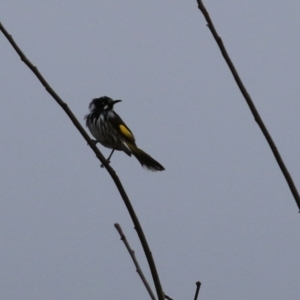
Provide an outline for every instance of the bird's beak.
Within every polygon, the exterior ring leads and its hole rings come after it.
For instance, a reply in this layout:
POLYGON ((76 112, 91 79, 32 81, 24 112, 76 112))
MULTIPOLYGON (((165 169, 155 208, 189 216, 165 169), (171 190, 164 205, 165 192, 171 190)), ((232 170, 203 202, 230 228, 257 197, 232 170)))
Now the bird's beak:
POLYGON ((123 101, 121 100, 114 100, 113 103, 113 105, 117 103, 123 101))

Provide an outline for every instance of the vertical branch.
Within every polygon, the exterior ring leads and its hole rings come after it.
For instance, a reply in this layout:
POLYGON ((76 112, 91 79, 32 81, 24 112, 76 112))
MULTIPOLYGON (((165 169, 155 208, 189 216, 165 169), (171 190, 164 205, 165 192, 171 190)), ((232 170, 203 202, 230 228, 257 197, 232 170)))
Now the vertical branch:
POLYGON ((201 282, 197 281, 196 284, 196 290, 194 298, 194 300, 197 300, 198 299, 199 291, 201 286, 201 282))
POLYGON ((200 10, 204 16, 208 24, 207 24, 215 40, 218 45, 223 56, 237 84, 249 107, 253 115, 255 120, 260 128, 267 141, 280 168, 284 176, 299 209, 300 211, 300 197, 296 187, 282 158, 274 142, 253 102, 244 85, 234 65, 231 60, 223 43, 215 28, 213 23, 204 5, 202 0, 197 0, 198 6, 200 10))

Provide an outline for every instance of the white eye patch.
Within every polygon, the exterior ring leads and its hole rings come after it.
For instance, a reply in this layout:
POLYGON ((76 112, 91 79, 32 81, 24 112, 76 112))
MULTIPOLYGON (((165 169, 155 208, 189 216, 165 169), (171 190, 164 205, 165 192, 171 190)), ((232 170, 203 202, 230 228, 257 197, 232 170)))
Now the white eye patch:
POLYGON ((106 110, 110 107, 107 105, 106 105, 104 106, 104 110, 106 110))

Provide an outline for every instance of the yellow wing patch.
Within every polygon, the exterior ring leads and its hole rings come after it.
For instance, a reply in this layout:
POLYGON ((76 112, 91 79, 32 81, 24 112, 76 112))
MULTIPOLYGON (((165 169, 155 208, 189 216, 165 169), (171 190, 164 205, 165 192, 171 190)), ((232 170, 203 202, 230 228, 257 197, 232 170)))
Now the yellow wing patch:
POLYGON ((119 125, 119 128, 122 134, 124 135, 129 139, 134 141, 134 137, 132 133, 123 125, 119 125))

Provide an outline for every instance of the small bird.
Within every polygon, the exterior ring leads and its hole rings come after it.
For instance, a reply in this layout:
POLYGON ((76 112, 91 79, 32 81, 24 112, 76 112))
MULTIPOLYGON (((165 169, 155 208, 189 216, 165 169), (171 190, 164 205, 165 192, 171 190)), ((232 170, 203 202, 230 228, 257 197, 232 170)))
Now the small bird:
POLYGON ((106 96, 103 96, 92 100, 89 106, 90 113, 85 116, 86 124, 92 134, 96 139, 96 141, 101 143, 105 147, 113 149, 107 160, 109 160, 115 150, 124 151, 128 156, 134 155, 141 164, 144 167, 152 171, 161 171, 165 170, 163 166, 142 150, 138 148, 135 142, 135 138, 133 134, 117 113, 113 109, 115 104, 123 100, 114 100, 106 96))

